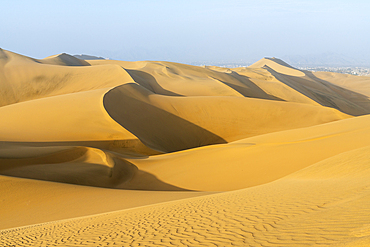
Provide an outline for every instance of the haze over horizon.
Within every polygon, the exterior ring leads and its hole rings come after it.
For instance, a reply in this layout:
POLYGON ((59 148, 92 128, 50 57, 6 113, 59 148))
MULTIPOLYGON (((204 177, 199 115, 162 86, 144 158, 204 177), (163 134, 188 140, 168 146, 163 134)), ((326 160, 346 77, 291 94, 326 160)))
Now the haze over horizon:
POLYGON ((367 31, 370 26, 370 1, 293 1, 289 0, 277 1, 208 1, 161 1, 111 1, 107 2, 97 1, 15 1, 3 1, 1 7, 5 10, 0 17, 1 48, 33 57, 40 58, 65 52, 71 54, 87 54, 129 61, 142 60, 163 60, 187 63, 253 62, 264 57, 278 57, 283 59, 312 58, 326 54, 330 56, 346 58, 350 61, 358 61, 369 64, 370 51, 364 49, 370 41, 370 36, 367 31))
POLYGON ((283 0, 241 1, 147 1, 85 1, 0 1, 2 9, 0 35, 0 246, 258 246, 265 247, 328 246, 357 247, 370 245, 370 99, 369 2, 283 0))

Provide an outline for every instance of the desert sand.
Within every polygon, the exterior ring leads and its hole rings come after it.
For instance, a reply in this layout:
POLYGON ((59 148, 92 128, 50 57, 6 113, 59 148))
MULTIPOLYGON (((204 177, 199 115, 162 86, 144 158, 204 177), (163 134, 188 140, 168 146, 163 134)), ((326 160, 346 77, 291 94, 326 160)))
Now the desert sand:
POLYGON ((249 67, 227 68, 212 66, 194 66, 170 62, 152 61, 131 62, 110 60, 83 60, 65 53, 35 60, 0 48, 0 246, 272 246, 370 246, 370 114, 370 78, 325 72, 311 72, 297 69, 276 58, 264 58, 249 67))

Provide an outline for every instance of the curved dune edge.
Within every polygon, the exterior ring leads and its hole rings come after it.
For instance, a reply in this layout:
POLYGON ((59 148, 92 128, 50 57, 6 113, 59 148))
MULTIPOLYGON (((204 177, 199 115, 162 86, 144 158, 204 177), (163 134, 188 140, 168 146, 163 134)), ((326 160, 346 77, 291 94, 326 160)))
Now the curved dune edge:
POLYGON ((266 66, 282 74, 286 74, 287 75, 301 77, 305 76, 305 74, 299 70, 292 67, 286 63, 279 59, 273 58, 264 58, 249 66, 251 68, 263 68, 266 66))
MULTIPOLYGON (((252 66, 240 68, 229 69, 212 67, 207 66, 203 67, 167 62, 148 61, 144 62, 128 62, 109 60, 98 60, 88 61, 93 65, 119 65, 126 69, 135 81, 147 89, 157 94, 172 96, 176 95, 185 96, 225 96, 244 97, 301 103, 312 105, 319 105, 334 108, 351 115, 362 115, 370 113, 370 102, 368 97, 361 92, 357 86, 350 88, 342 87, 318 77, 312 72, 295 69, 282 61, 278 59, 263 59, 255 63, 259 66, 252 66), (266 64, 270 66, 263 66, 266 64)), ((357 80, 356 76, 352 76, 350 80, 357 80)))
POLYGON ((289 102, 282 102, 258 99, 222 96, 214 97, 174 97, 155 94, 139 85, 130 83, 110 89, 104 96, 103 105, 112 119, 139 138, 142 142, 152 149, 164 152, 172 152, 207 145, 225 143, 249 137, 277 131, 310 126, 342 119, 351 117, 331 108, 307 105, 289 102))
POLYGON ((34 246, 51 243, 58 245, 94 245, 115 243, 119 246, 152 245, 196 246, 209 245, 227 246, 231 243, 241 246, 286 246, 342 244, 354 245, 366 243, 370 235, 369 210, 370 115, 351 117, 370 113, 368 79, 319 74, 296 69, 277 59, 263 59, 251 67, 230 69, 215 67, 200 67, 161 61, 128 62, 103 60, 86 62, 63 53, 40 61, 0 49, 0 175, 1 206, 0 215, 0 229, 27 225, 31 226, 1 231, 0 245, 34 246), (69 218, 63 221, 51 222, 36 226, 32 224, 69 218), (79 218, 73 218, 97 213, 103 214, 79 218), (105 213, 130 208, 129 210, 105 213), (198 198, 187 198, 212 194, 198 198))
POLYGON ((80 142, 76 145, 90 145, 100 148, 99 142, 110 142, 108 148, 117 151, 135 154, 157 154, 158 152, 150 149, 140 142, 137 137, 117 123, 108 115, 103 105, 103 98, 105 94, 111 88, 105 88, 85 92, 81 92, 50 97, 20 103, 2 107, 0 109, 0 114, 4 117, 0 124, 1 131, 0 136, 1 141, 25 143, 30 142, 34 143, 37 142, 46 145, 73 145, 73 142, 80 142))
POLYGON ((99 187, 107 188, 126 189, 161 191, 180 191, 184 189, 164 183, 151 174, 140 170, 134 165, 126 161, 120 157, 110 152, 94 148, 84 147, 32 147, 34 148, 17 146, 17 155, 22 157, 5 158, 0 156, 0 174, 3 175, 24 178, 28 178, 40 180, 99 187), (30 148, 32 153, 27 157, 24 153, 29 153, 30 148))
POLYGON ((103 95, 110 89, 108 88, 89 91, 44 98, 1 107, 0 112, 4 119, 0 123, 2 131, 0 137, 2 141, 31 142, 45 142, 52 141, 56 142, 71 141, 91 141, 119 139, 132 139, 136 137, 113 121, 106 112, 102 104, 103 95), (27 121, 22 121, 22 119, 27 119, 27 121))
POLYGON ((90 66, 90 64, 84 60, 79 59, 75 57, 65 53, 63 53, 61 54, 55 55, 47 57, 43 59, 37 60, 40 62, 44 64, 62 65, 67 66, 90 66))
MULTIPOLYGON (((49 141, 59 146, 73 145, 73 141, 88 143, 94 147, 93 141, 101 141, 134 140, 138 136, 134 130, 134 135, 111 119, 105 105, 105 100, 111 98, 108 94, 117 88, 112 89, 102 89, 46 98, 3 107, 0 110, 7 119, 1 123, 6 131, 2 134, 8 136, 8 141, 35 141, 42 142, 49 141), (28 122, 20 121, 19 117, 28 118, 28 122), (23 115, 13 114, 21 111, 23 115), (92 122, 90 126, 85 123, 92 122)), ((107 177, 112 175, 111 170, 97 161, 86 161, 83 157, 60 162, 58 157, 54 157, 53 165, 43 162, 43 156, 39 156, 31 166, 15 168, 15 166, 22 166, 24 159, 13 160, 9 166, 7 160, 2 160, 1 167, 13 166, 10 171, 4 171, 0 174, 52 181, 112 188, 158 190, 184 190, 184 187, 161 181, 152 172, 148 172, 144 169, 140 169, 118 157, 114 158, 117 164, 123 164, 116 168, 115 178, 107 177), (87 173, 91 177, 86 177, 87 173)), ((161 122, 156 125, 154 119, 144 121, 139 118, 141 125, 133 120, 133 116, 137 116, 138 112, 133 103, 138 102, 146 103, 145 107, 140 104, 139 108, 143 116, 148 116, 149 112, 144 114, 142 109, 147 109, 151 105, 156 105, 163 108, 160 112, 172 116, 168 108, 163 107, 169 104, 176 107, 176 98, 162 96, 158 98, 153 94, 149 93, 136 85, 124 84, 125 92, 120 91, 117 97, 121 100, 127 92, 131 101, 125 104, 119 101, 112 101, 113 109, 127 109, 121 105, 130 105, 131 113, 128 117, 122 113, 118 114, 129 120, 131 125, 138 126, 143 130, 162 135, 156 145, 150 145, 154 138, 151 136, 143 142, 148 146, 160 151, 171 151, 163 148, 162 140, 169 141, 177 138, 182 144, 187 143, 180 138, 193 138, 186 148, 197 145, 214 144, 213 139, 203 135, 199 135, 199 130, 211 136, 216 136, 209 131, 190 122, 185 119, 181 118, 181 104, 177 106, 179 115, 177 125, 170 121, 167 126, 168 117, 160 117, 161 122), (155 127, 161 126, 163 131, 158 133, 158 129, 149 130, 144 124, 155 127), (168 135, 170 126, 174 127, 172 135, 168 135), (182 122, 191 127, 186 128, 182 127, 182 122), (186 130, 186 134, 179 132, 182 128, 186 130), (192 136, 189 131, 196 128, 192 136), (168 98, 172 99, 172 103, 167 102, 168 98)), ((315 122, 326 121, 337 120, 337 116, 342 117, 348 117, 333 109, 320 109, 317 119, 311 114, 318 110, 314 107, 313 111, 306 112, 315 122)), ((138 143, 130 147, 121 147, 120 152, 125 152, 129 149, 134 152, 154 153, 137 139, 138 143)), ((191 184, 187 189, 213 191, 234 189, 231 185, 224 188, 200 187, 191 188, 191 184)), ((210 105, 207 99, 197 98, 196 104, 210 105)), ((208 179, 217 179, 222 173, 215 172, 208 179)), ((302 106, 311 110, 312 106, 305 106, 297 105, 297 110, 302 112, 302 106)), ((256 104, 272 104, 258 99, 256 104)), ((166 147, 172 146, 176 148, 176 142, 169 142, 166 147)), ((232 99, 221 99, 223 104, 232 99)), ((27 152, 18 148, 17 153, 27 152)), ((246 110, 254 107, 246 104, 246 110)), ((102 152, 97 149, 91 153, 102 152)), ((223 124, 216 122, 215 127, 223 124)), ((285 121, 281 125, 287 127, 285 121)), ((240 98, 234 106, 239 104, 240 98)), ((193 103, 186 101, 186 105, 193 103)), ((158 119, 158 114, 153 117, 158 119)), ((296 115, 296 111, 290 115, 296 115)), ((214 117, 220 117, 222 113, 214 117)), ((1 136, 6 140, 7 136, 1 136)), ((288 104, 280 103, 284 106, 288 104)), ((127 128, 126 124, 122 125, 127 128)), ((94 150, 90 148, 86 150, 94 150)))
POLYGON ((186 150, 179 152, 153 156, 146 159, 126 159, 139 168, 154 175, 164 182, 187 189, 205 191, 223 191, 239 189, 263 184, 280 178, 332 156, 348 151, 370 145, 370 115, 298 129, 276 132, 248 138, 227 144, 215 145, 186 150))
POLYGON ((2 244, 37 245, 43 243, 67 244, 72 246, 83 243, 96 244, 100 243, 132 246, 142 244, 149 246, 163 245, 222 245, 227 246, 232 243, 239 246, 251 245, 270 246, 324 245, 349 243, 343 246, 353 246, 368 241, 370 216, 370 201, 366 198, 370 197, 370 169, 367 165, 370 161, 370 146, 343 153, 313 165, 272 183, 246 189, 164 203, 104 214, 0 231, 2 244), (79 229, 73 232, 68 229, 79 229))
MULTIPOLYGON (((0 173, 3 175, 44 180, 51 180, 51 181, 102 187, 111 187, 124 182, 132 177, 134 172, 134 168, 128 164, 119 161, 110 154, 97 149, 84 147, 70 147, 68 150, 62 147, 60 151, 55 151, 49 154, 40 155, 36 157, 16 159, 17 158, 7 159, 0 159, 1 167, 0 173)), ((18 152, 22 152, 22 148, 18 148, 18 152)))
POLYGON ((86 62, 65 54, 50 59, 60 61, 60 63, 48 64, 42 60, 38 60, 7 51, 3 50, 0 56, 0 77, 1 81, 0 86, 0 106, 4 106, 21 102, 53 96, 86 91, 117 86, 129 82, 134 82, 131 77, 120 65, 110 64, 95 66, 69 66, 70 59, 77 63, 86 63, 86 62))

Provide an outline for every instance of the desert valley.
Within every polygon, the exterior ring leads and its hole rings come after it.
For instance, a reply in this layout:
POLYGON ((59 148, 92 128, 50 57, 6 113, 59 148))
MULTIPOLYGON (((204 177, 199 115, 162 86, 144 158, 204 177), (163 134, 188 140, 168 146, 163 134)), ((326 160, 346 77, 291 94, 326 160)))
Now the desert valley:
POLYGON ((38 60, 0 48, 0 246, 370 246, 370 77, 323 72, 313 72, 297 69, 277 58, 264 58, 247 67, 227 68, 212 66, 195 66, 171 62, 151 61, 83 60, 65 53, 38 60))

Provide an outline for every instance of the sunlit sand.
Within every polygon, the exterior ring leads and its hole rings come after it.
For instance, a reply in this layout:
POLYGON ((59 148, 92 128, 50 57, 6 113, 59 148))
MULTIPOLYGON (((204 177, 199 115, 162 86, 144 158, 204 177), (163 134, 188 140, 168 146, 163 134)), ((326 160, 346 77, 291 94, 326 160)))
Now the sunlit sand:
POLYGON ((250 66, 230 69, 213 66, 197 66, 168 62, 150 61, 130 62, 110 60, 82 60, 65 53, 41 59, 35 59, 0 49, 0 246, 98 246, 102 245, 131 246, 370 246, 370 78, 325 72, 312 72, 299 70, 276 58, 264 58, 250 66))

